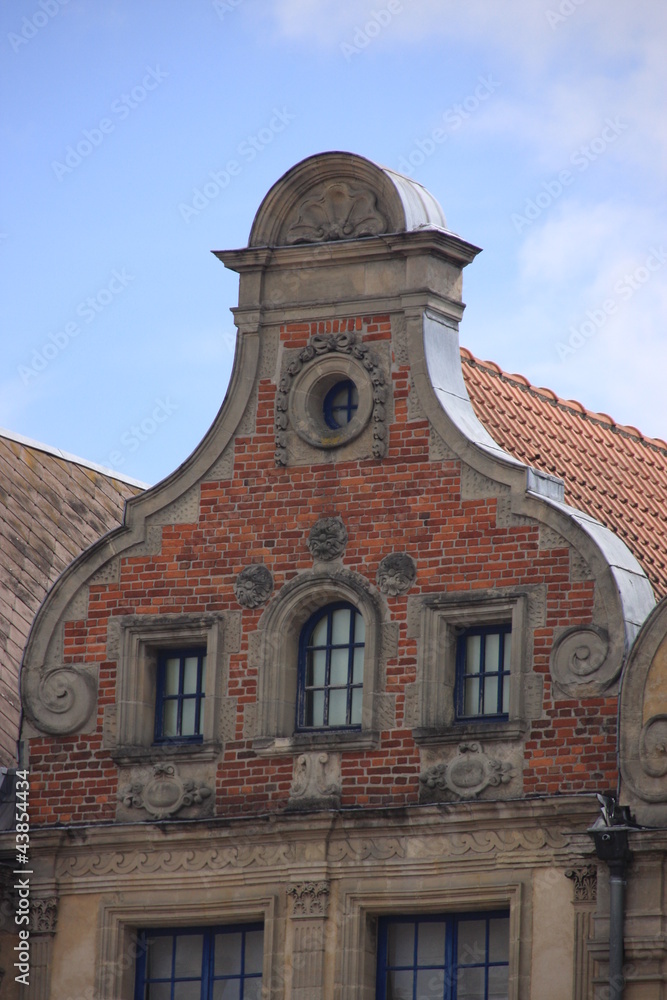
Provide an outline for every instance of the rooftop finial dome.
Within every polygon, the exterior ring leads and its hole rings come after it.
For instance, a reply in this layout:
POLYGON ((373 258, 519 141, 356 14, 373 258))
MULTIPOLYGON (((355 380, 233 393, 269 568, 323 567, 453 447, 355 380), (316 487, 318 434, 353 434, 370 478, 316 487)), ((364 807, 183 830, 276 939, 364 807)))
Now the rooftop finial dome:
POLYGON ((355 154, 343 152, 326 152, 305 159, 289 170, 271 189, 265 197, 255 217, 249 239, 249 246, 278 246, 316 243, 361 238, 428 227, 446 228, 444 213, 436 200, 422 185, 411 179, 355 154))

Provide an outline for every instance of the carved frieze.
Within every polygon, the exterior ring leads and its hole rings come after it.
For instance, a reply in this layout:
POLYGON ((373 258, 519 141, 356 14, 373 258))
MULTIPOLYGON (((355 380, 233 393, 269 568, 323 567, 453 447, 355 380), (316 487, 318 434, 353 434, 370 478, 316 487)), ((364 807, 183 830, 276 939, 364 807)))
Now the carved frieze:
POLYGON ((266 602, 272 593, 274 584, 272 574, 264 564, 256 564, 244 568, 239 574, 234 584, 234 592, 240 605, 247 608, 257 608, 266 602))
POLYGON ((341 517, 324 517, 317 521, 310 530, 307 541, 308 548, 313 558, 325 561, 330 561, 343 555, 348 539, 347 531, 341 517))
POLYGON ((340 798, 341 788, 340 755, 323 752, 302 753, 295 759, 289 804, 291 808, 306 808, 318 803, 324 806, 338 803, 340 798))
POLYGON ((574 896, 574 902, 595 902, 597 898, 597 867, 592 864, 565 871, 565 876, 573 882, 574 896))
POLYGON ((37 728, 46 733, 54 735, 64 735, 79 731, 90 721, 97 702, 97 684, 95 667, 83 665, 55 666, 42 672, 34 669, 24 672, 22 686, 23 702, 27 715, 37 728))
POLYGON ((495 787, 507 783, 512 779, 514 771, 513 764, 488 756, 478 742, 460 743, 457 754, 451 761, 437 763, 425 770, 420 776, 420 800, 426 802, 448 800, 454 796, 460 799, 471 799, 476 797, 488 787, 495 787))
POLYGON ((160 820, 176 815, 181 809, 194 806, 201 806, 211 799, 213 791, 209 785, 192 779, 183 780, 174 764, 155 764, 152 769, 152 775, 146 782, 136 781, 127 786, 119 792, 119 798, 123 806, 128 810, 143 809, 153 818, 160 820))
POLYGON ((609 637, 605 630, 593 625, 569 628, 557 638, 551 651, 551 675, 558 688, 570 697, 578 697, 584 694, 600 693, 610 686, 616 678, 620 666, 610 675, 608 658, 609 650, 609 637))
POLYGON ((287 221, 285 243, 289 245, 351 239, 378 235, 387 231, 387 221, 378 208, 375 193, 369 188, 353 185, 340 181, 319 184, 296 206, 294 222, 287 221))
POLYGON ((293 883, 288 886, 286 892, 291 904, 291 915, 307 917, 326 917, 329 902, 330 888, 328 881, 311 882, 293 883))
POLYGON ((408 553, 392 553, 382 559, 378 567, 376 580, 382 593, 393 596, 405 594, 409 591, 416 577, 416 563, 408 553))

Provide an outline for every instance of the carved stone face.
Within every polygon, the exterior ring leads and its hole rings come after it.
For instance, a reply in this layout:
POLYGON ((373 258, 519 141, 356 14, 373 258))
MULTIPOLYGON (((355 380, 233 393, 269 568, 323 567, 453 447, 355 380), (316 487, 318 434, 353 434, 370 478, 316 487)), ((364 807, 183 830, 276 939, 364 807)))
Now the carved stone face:
POLYGON ((269 570, 263 564, 246 567, 238 576, 234 585, 234 590, 238 601, 243 607, 252 608, 258 607, 268 599, 273 589, 273 579, 269 570))
POLYGON ((344 524, 340 518, 329 517, 318 520, 310 531, 307 544, 310 551, 314 558, 329 561, 338 557, 344 552, 348 537, 344 524))
POLYGON ((393 596, 406 593, 410 588, 416 577, 416 566, 414 560, 406 553, 393 553, 383 559, 379 565, 376 578, 380 590, 384 593, 393 596))

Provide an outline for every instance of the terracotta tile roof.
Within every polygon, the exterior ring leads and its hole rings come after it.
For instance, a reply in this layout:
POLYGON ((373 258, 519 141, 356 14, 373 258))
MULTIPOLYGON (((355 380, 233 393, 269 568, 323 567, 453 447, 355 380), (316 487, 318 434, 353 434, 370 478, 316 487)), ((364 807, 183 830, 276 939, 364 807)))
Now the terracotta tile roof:
POLYGON ((667 442, 643 436, 635 427, 616 424, 608 415, 589 411, 576 401, 559 399, 551 390, 533 387, 523 376, 504 373, 495 363, 477 360, 468 350, 461 348, 463 374, 474 407, 479 418, 499 444, 517 458, 539 469, 561 477, 565 482, 565 502, 589 513, 622 537, 643 567, 653 586, 657 599, 667 595, 667 442))
POLYGON ((142 491, 145 485, 28 439, 0 430, 0 764, 9 765, 15 756, 19 717, 18 674, 23 651, 32 621, 49 588, 70 562, 88 546, 121 522, 125 500, 142 491))

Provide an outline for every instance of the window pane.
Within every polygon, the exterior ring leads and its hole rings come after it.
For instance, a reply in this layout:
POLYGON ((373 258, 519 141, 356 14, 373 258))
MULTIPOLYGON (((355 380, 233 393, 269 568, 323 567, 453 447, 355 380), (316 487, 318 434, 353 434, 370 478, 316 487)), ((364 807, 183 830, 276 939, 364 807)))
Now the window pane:
POLYGON ((266 994, 263 994, 262 989, 262 980, 260 976, 256 978, 246 979, 244 982, 243 1000, 265 1000, 266 994))
POLYGON ((163 703, 163 716, 162 737, 174 737, 178 735, 177 728, 177 722, 178 702, 175 700, 170 700, 163 703))
POLYGON ((488 671, 497 671, 499 667, 500 645, 500 633, 488 633, 485 638, 485 669, 488 671))
POLYGON ((201 979, 196 981, 178 982, 174 983, 174 991, 173 996, 174 1000, 201 1000, 202 994, 202 986, 201 979))
POLYGON ((182 706, 182 724, 181 735, 186 736, 190 736, 195 735, 196 731, 195 724, 196 700, 194 698, 184 699, 182 706))
POLYGON ((493 966, 489 968, 488 977, 488 1000, 507 1000, 508 996, 508 966, 493 966))
POLYGON ((180 659, 176 657, 169 658, 165 661, 164 670, 164 694, 179 694, 179 688, 180 659))
POLYGON ((330 676, 330 685, 347 685, 348 681, 349 661, 349 647, 336 649, 331 649, 330 676))
POLYGON ((417 973, 417 987, 416 994, 417 1000, 443 1000, 444 994, 444 970, 428 969, 430 970, 422 970, 417 973))
POLYGON ((328 616, 325 614, 318 622, 313 630, 308 646, 325 646, 327 643, 327 620, 328 616))
POLYGON ((352 691, 352 698, 350 724, 356 726, 361 725, 362 717, 362 712, 363 692, 361 688, 357 688, 352 691))
POLYGON ((466 660, 465 667, 466 673, 479 673, 481 664, 481 636, 477 635, 471 635, 466 638, 466 660))
POLYGON ((354 643, 365 643, 365 622, 363 617, 359 612, 355 613, 354 636, 354 643))
POLYGON ((353 671, 352 680, 354 684, 362 683, 363 677, 364 655, 365 652, 364 647, 355 647, 353 655, 353 671))
POLYGON ((461 920, 458 924, 458 964, 474 964, 486 961, 486 920, 480 920, 461 920))
POLYGON ((350 610, 346 608, 333 611, 332 618, 332 643, 349 645, 350 639, 350 610))
POLYGON ((459 970, 457 982, 457 1000, 485 1000, 485 968, 465 968, 459 970))
POLYGON ((309 665, 307 682, 308 686, 323 687, 325 684, 326 658, 326 649, 309 652, 309 665))
POLYGON ((446 924, 442 922, 425 922, 418 925, 418 965, 422 966, 429 965, 444 965, 445 959, 445 942, 446 924))
POLYGON ((484 714, 496 714, 498 711, 498 675, 490 675, 485 677, 484 688, 484 705, 483 710, 484 714))
POLYGON ((241 983, 239 979, 233 979, 229 980, 218 980, 214 982, 213 995, 213 1000, 241 1000, 241 983))
POLYGON ((464 715, 471 716, 479 714, 479 677, 475 677, 466 679, 465 686, 464 715))
POLYGON ((331 689, 329 693, 329 711, 328 726, 344 726, 347 722, 347 704, 348 688, 342 689, 331 689))
POLYGON ((489 921, 489 962, 509 961, 509 918, 494 918, 489 921))
POLYGON ((311 726, 317 726, 322 727, 324 724, 324 691, 306 692, 306 711, 305 724, 311 726))
POLYGON ((197 656, 190 656, 185 658, 184 665, 184 670, 183 693, 188 694, 197 692, 198 670, 198 663, 199 661, 197 656))
POLYGON ((148 985, 146 996, 146 1000, 171 1000, 171 982, 167 983, 152 983, 148 985))
POLYGON ((172 944, 173 940, 171 935, 166 936, 160 936, 147 939, 146 944, 148 953, 147 958, 147 969, 146 976, 150 979, 171 977, 172 944))
POLYGON ((387 976, 387 989, 386 1000, 413 1000, 413 971, 390 971, 387 976))
POLYGON ((241 951, 242 933, 236 933, 215 935, 215 975, 239 975, 241 971, 241 951))
POLYGON ((504 670, 510 670, 511 654, 511 632, 504 632, 504 670))
POLYGON ((245 965, 244 970, 246 974, 257 973, 261 973, 263 964, 263 930, 247 931, 245 946, 245 965))
POLYGON ((390 923, 388 927, 387 961, 390 967, 403 966, 412 966, 414 962, 414 925, 410 923, 390 923))
POLYGON ((180 935, 176 940, 175 973, 176 978, 201 977, 202 967, 203 935, 180 935))

